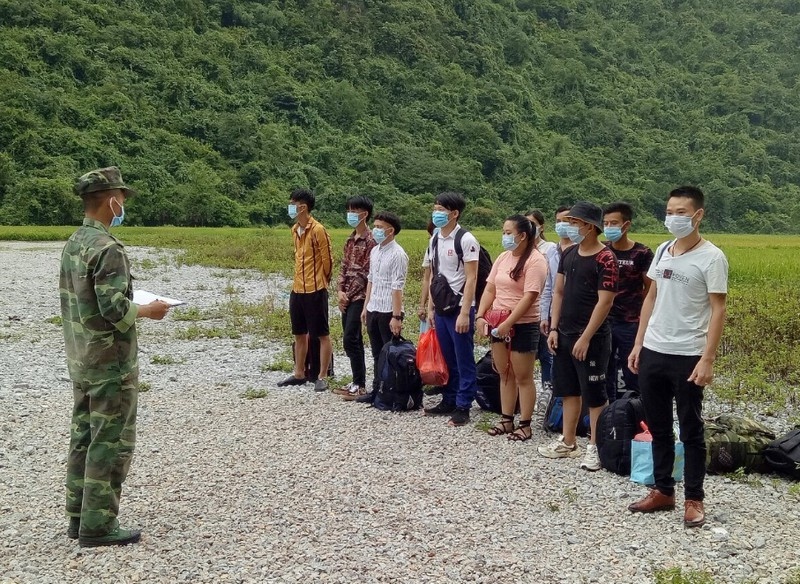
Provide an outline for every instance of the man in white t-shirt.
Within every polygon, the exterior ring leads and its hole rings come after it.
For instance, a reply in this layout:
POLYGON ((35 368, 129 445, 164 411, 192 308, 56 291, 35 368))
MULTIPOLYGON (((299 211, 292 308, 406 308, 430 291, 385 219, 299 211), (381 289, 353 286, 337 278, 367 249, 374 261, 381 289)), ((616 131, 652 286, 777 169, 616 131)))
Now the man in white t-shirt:
POLYGON ((704 195, 697 187, 685 186, 673 190, 668 197, 665 225, 675 239, 660 245, 647 275, 653 282, 643 304, 636 341, 629 357, 629 369, 639 375, 640 389, 648 425, 653 437, 653 453, 655 486, 644 498, 628 506, 631 512, 649 512, 674 509, 675 503, 672 471, 674 460, 673 397, 676 405, 681 440, 685 448, 684 489, 684 526, 699 527, 705 522, 703 481, 705 476, 706 449, 702 413, 703 388, 713 379, 713 367, 725 320, 728 270, 728 261, 721 250, 701 237, 698 228, 704 216, 704 195))
POLYGON ((449 425, 462 426, 469 422, 469 412, 477 391, 474 346, 475 295, 480 247, 475 237, 461 228, 458 221, 467 203, 460 193, 444 192, 437 195, 432 214, 432 223, 440 229, 431 240, 423 267, 431 266, 431 285, 428 303, 428 323, 435 328, 437 337, 449 370, 449 380, 442 393, 442 400, 437 406, 425 409, 425 415, 450 415, 449 425))

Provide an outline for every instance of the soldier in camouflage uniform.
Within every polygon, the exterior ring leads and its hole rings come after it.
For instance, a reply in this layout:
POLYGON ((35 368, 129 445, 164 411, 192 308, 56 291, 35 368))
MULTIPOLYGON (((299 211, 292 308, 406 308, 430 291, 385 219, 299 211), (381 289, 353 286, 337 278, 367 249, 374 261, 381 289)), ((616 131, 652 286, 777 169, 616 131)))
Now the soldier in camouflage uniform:
POLYGON ((134 321, 138 316, 161 320, 170 306, 160 300, 140 307, 133 303, 129 262, 123 244, 109 233, 109 227, 120 225, 124 216, 124 201, 135 192, 124 184, 118 167, 110 167, 93 171, 81 176, 75 187, 75 193, 83 199, 85 214, 83 224, 69 239, 62 253, 59 279, 61 307, 69 373, 73 383, 74 397, 66 486, 66 514, 70 518, 68 536, 84 547, 133 543, 140 539, 141 530, 120 528, 117 519, 121 486, 127 474, 134 448, 138 389, 137 335, 134 321))

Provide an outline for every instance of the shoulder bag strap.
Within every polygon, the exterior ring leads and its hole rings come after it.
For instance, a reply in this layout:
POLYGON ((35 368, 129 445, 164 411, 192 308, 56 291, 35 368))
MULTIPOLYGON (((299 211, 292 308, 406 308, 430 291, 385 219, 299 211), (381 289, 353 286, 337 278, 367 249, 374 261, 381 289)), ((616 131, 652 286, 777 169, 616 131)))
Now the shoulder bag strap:
POLYGON ((459 267, 464 264, 463 256, 463 250, 462 241, 464 234, 464 229, 460 227, 454 238, 454 245, 458 260, 459 267))
POLYGON ((664 252, 672 245, 678 240, 670 240, 658 250, 658 252, 655 263, 655 264, 657 268, 658 264, 663 256, 664 252))

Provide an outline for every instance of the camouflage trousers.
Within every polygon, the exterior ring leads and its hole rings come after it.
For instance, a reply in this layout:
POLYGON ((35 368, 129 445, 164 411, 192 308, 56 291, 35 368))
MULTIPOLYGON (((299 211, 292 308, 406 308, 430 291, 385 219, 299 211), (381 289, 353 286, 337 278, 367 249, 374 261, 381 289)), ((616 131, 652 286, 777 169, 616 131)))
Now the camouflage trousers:
POLYGON ((135 442, 138 393, 136 375, 123 379, 108 380, 96 383, 73 383, 74 401, 71 426, 71 436, 67 468, 66 491, 66 514, 70 517, 80 517, 80 535, 87 536, 104 535, 115 528, 122 484, 127 475, 134 450, 135 442))

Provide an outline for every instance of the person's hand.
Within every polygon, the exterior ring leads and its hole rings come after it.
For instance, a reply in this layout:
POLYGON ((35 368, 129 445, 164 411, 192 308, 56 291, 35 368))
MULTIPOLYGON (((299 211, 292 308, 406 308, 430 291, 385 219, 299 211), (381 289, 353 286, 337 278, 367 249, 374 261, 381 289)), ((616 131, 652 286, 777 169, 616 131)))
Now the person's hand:
POLYGON ((366 308, 362 310, 361 315, 361 321, 363 325, 366 325, 367 317, 367 315, 366 308))
POLYGON ((398 319, 392 318, 390 321, 389 328, 393 335, 398 336, 402 333, 402 322, 398 319))
POLYGON ((555 355, 558 348, 558 333, 556 329, 551 329, 548 335, 547 339, 547 343, 548 349, 551 354, 555 355))
POLYGON ((642 346, 640 345, 634 345, 628 357, 628 369, 633 373, 638 375, 639 371, 639 364, 640 354, 642 346))
POLYGON ((338 305, 341 312, 344 313, 346 309, 350 302, 345 292, 341 291, 338 291, 338 305))
POLYGON ((428 311, 426 306, 421 306, 418 308, 417 315, 420 321, 421 320, 426 320, 427 318, 428 311))
POLYGON ((590 339, 585 339, 583 334, 574 344, 572 352, 572 356, 579 361, 584 361, 586 357, 588 351, 590 339))
POLYGON ((428 311, 427 316, 428 324, 431 329, 435 329, 435 310, 431 307, 428 311))
POLYGON ((545 336, 549 335, 550 330, 549 321, 543 319, 540 323, 540 333, 545 336))
POLYGON ((455 329, 456 333, 467 333, 469 330, 469 314, 459 313, 459 314, 456 320, 455 329))
POLYGON ((162 320, 166 315, 171 306, 165 302, 160 300, 156 300, 146 305, 140 305, 138 311, 139 316, 155 320, 162 320))
POLYGON ((479 335, 486 337, 490 336, 490 331, 487 323, 483 317, 478 317, 475 321, 475 326, 477 330, 479 335))
POLYGON ((693 383, 701 387, 703 387, 711 382, 714 376, 713 369, 713 361, 701 358, 696 365, 688 379, 688 381, 693 383))
POLYGON ((507 321, 502 322, 496 329, 496 337, 501 339, 505 339, 509 334, 511 330, 513 325, 509 325, 507 321))

